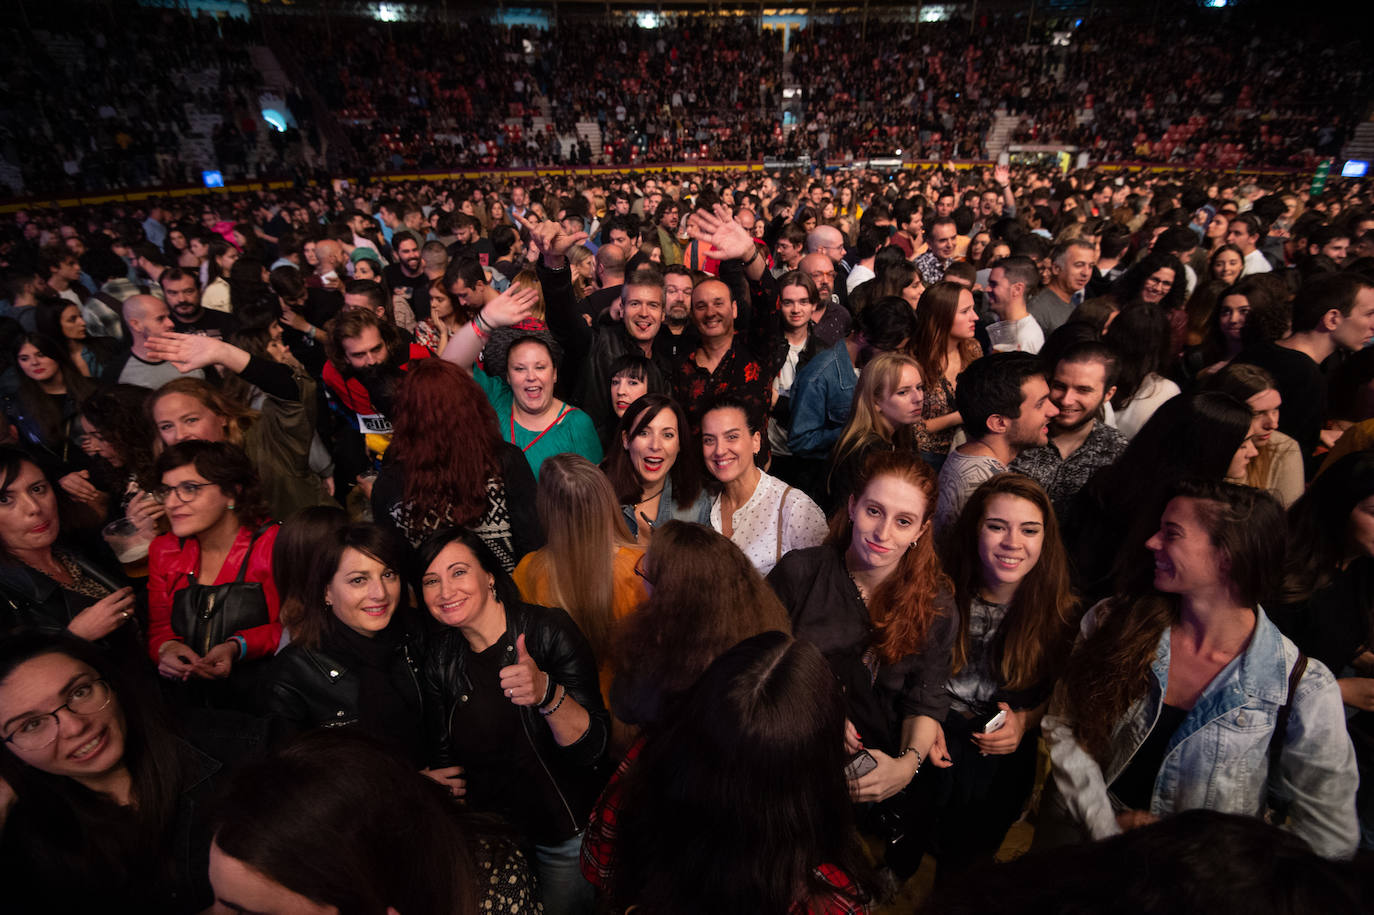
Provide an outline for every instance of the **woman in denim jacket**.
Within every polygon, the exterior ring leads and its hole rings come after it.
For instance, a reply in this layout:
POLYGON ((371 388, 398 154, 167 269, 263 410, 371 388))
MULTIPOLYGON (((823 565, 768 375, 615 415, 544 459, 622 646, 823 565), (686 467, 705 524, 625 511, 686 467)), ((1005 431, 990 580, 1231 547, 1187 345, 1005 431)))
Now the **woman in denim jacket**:
POLYGON ((1358 773, 1337 687, 1328 667, 1310 658, 1297 684, 1275 771, 1270 771, 1271 745, 1300 652, 1258 608, 1258 596, 1272 592, 1282 568, 1285 529, 1281 508, 1268 494, 1229 483, 1181 483, 1164 512, 1159 530, 1144 544, 1153 554, 1153 588, 1135 589, 1137 596, 1101 603, 1083 620, 1082 636, 1043 727, 1052 762, 1053 784, 1043 803, 1037 845, 1050 845, 1078 838, 1102 839, 1182 810, 1200 808, 1261 817, 1271 805, 1287 811, 1285 827, 1326 857, 1349 857, 1357 847, 1358 829, 1354 805, 1358 773))

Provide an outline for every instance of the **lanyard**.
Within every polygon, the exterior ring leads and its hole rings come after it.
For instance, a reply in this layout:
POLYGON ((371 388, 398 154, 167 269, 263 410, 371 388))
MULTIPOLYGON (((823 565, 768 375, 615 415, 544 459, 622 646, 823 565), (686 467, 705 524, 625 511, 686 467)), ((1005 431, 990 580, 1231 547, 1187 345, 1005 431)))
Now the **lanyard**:
MULTIPOLYGON (((530 442, 521 449, 523 453, 527 453, 536 444, 571 411, 571 407, 565 404, 553 421, 530 442)), ((509 438, 511 443, 516 445, 515 438, 515 426, 514 411, 512 407, 510 418, 510 427, 509 438)))

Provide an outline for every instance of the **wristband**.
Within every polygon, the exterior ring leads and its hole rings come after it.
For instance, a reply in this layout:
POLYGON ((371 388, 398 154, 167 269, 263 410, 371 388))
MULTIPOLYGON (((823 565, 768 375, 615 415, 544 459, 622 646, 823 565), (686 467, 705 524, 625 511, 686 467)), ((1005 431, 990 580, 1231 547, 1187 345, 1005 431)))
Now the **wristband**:
POLYGON ((541 709, 549 704, 553 699, 556 689, 556 685, 552 679, 551 675, 546 673, 546 689, 538 705, 541 709))
POLYGON ((543 717, 549 717, 559 709, 567 697, 567 692, 566 687, 559 687, 561 693, 556 703, 550 708, 546 710, 542 707, 538 710, 543 717))
POLYGON ((744 261, 743 262, 743 266, 747 268, 749 266, 761 257, 758 246, 753 244, 752 256, 744 261))
POLYGON ((248 647, 245 638, 241 635, 235 634, 228 640, 237 643, 239 651, 238 660, 245 659, 248 652, 248 647))

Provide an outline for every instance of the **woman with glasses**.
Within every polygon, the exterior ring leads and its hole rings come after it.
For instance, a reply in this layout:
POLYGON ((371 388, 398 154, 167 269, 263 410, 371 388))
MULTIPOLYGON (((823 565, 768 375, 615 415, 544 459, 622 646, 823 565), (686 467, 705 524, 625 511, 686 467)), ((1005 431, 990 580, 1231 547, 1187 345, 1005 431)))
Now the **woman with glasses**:
POLYGON ((125 669, 96 647, 70 635, 31 631, 0 639, 0 906, 11 912, 201 912, 214 902, 207 878, 210 833, 204 814, 220 764, 173 736, 142 679, 126 678, 125 669))
POLYGON ((244 450, 224 442, 186 441, 168 448, 157 460, 155 473, 161 484, 151 493, 165 508, 171 531, 156 538, 149 548, 149 629, 146 648, 163 677, 173 680, 225 680, 243 663, 273 655, 280 642, 279 599, 272 572, 272 553, 277 533, 261 497, 256 474, 244 450), (177 631, 173 618, 179 602, 192 601, 196 611, 212 612, 206 586, 222 601, 232 589, 236 608, 252 603, 252 616, 265 622, 228 634, 216 643, 187 644, 193 633, 177 631), (188 588, 197 588, 179 599, 178 594, 188 588))
POLYGON ((139 655, 135 597, 112 558, 100 562, 58 541, 62 531, 56 490, 40 468, 22 450, 0 447, 0 633, 23 627, 54 631, 64 630, 90 641, 95 641, 133 662, 139 655))
POLYGON ((211 337, 187 334, 168 334, 149 342, 149 351, 157 358, 170 361, 182 372, 215 365, 227 376, 224 391, 195 378, 178 378, 162 386, 147 400, 147 411, 156 432, 154 450, 189 440, 228 442, 241 447, 250 458, 274 517, 287 518, 301 508, 332 503, 321 479, 311 468, 311 449, 315 434, 315 383, 292 357, 278 334, 267 339, 265 356, 211 337), (229 390, 239 391, 241 398, 225 393, 229 390))

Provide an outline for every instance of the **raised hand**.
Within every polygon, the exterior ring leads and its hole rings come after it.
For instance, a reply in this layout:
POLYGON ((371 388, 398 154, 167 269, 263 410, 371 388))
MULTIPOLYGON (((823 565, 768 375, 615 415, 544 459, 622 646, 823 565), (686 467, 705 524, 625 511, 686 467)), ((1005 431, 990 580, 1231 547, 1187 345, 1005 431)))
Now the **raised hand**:
POLYGON ((728 208, 716 203, 712 212, 697 210, 689 226, 689 235, 705 246, 704 256, 720 260, 745 260, 750 258, 756 249, 754 241, 750 233, 734 220, 728 208))
POLYGON ((169 361, 183 374, 212 365, 222 365, 234 372, 241 371, 248 363, 248 353, 221 340, 203 335, 171 333, 150 337, 146 344, 149 354, 155 359, 169 361))
POLYGON ((539 295, 537 290, 521 285, 512 284, 506 290, 490 301, 481 309, 480 315, 483 322, 493 328, 513 325, 530 317, 534 307, 538 303, 539 295))
POLYGON ((565 233, 560 224, 552 219, 536 223, 526 215, 517 217, 523 226, 530 231, 532 240, 547 266, 555 268, 563 265, 568 251, 574 246, 586 242, 590 236, 585 232, 565 233))
POLYGON ((1000 187, 1004 187, 1010 183, 1010 170, 1009 165, 999 164, 994 169, 993 176, 994 182, 1000 187))

